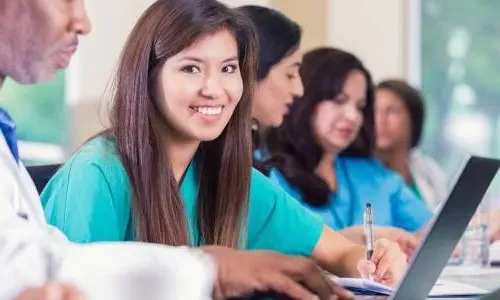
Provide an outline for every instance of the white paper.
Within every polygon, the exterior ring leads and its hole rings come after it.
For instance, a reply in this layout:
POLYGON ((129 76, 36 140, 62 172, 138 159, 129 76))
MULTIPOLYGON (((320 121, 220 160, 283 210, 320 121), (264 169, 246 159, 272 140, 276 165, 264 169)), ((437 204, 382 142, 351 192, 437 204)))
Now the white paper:
POLYGON ((429 297, 457 296, 483 295, 489 293, 489 291, 467 284, 446 280, 438 280, 430 292, 429 297))
POLYGON ((500 268, 492 267, 488 268, 484 268, 477 266, 447 266, 442 270, 441 276, 451 277, 456 276, 465 276, 472 277, 476 276, 493 275, 498 274, 500 277, 500 268))
MULTIPOLYGON (((429 297, 438 297, 459 296, 480 295, 488 293, 489 291, 475 287, 475 286, 447 280, 438 280, 430 292, 429 297)), ((368 293, 373 292, 386 295, 389 295, 393 293, 393 288, 370 280, 359 278, 341 278, 333 276, 332 279, 338 284, 346 288, 355 289, 359 291, 365 291, 368 293)))
POLYGON ((491 262, 500 262, 500 242, 498 241, 496 242, 490 246, 490 258, 491 262))

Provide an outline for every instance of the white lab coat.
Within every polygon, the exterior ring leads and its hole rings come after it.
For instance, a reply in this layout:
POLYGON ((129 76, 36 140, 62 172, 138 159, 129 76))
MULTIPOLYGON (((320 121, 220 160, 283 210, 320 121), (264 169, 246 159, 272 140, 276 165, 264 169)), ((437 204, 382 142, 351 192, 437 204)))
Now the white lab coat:
MULTIPOLYGON (((43 284, 50 280, 58 280, 74 283, 92 299, 109 299, 128 296, 132 297, 131 293, 123 295, 113 294, 118 291, 126 291, 131 289, 131 282, 139 282, 135 277, 139 274, 147 274, 145 278, 158 275, 160 279, 147 280, 147 285, 164 280, 159 286, 171 287, 161 295, 163 299, 206 299, 210 297, 215 277, 215 266, 211 258, 207 255, 186 247, 171 247, 138 243, 109 243, 78 245, 68 242, 62 233, 46 223, 38 194, 34 185, 24 166, 16 163, 1 132, 0 134, 0 299, 12 299, 24 289, 43 284), (28 215, 28 220, 20 218, 19 213, 28 215), (102 282, 113 282, 103 286, 102 282)), ((154 290, 153 286, 146 286, 142 283, 143 289, 154 290)), ((140 291, 140 286, 132 288, 140 291)))
POLYGON ((413 150, 410 155, 409 163, 411 175, 424 200, 430 209, 435 210, 440 202, 444 201, 448 191, 448 186, 445 174, 438 165, 435 160, 419 151, 420 150, 413 150))

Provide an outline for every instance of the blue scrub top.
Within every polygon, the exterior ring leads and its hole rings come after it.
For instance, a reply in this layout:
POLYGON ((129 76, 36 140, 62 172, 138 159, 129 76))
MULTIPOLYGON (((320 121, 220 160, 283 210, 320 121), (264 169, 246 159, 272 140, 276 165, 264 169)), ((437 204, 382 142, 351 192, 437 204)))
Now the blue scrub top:
POLYGON ((368 202, 372 203, 374 225, 381 226, 392 226, 412 232, 417 231, 430 220, 432 213, 427 207, 405 184, 401 177, 387 168, 380 162, 374 159, 347 157, 338 157, 334 163, 337 177, 337 191, 329 195, 329 203, 322 207, 312 207, 305 202, 303 196, 297 187, 291 185, 281 173, 276 169, 271 170, 269 177, 278 184, 294 198, 298 200, 311 211, 322 218, 325 224, 336 230, 340 230, 355 225, 363 224, 364 205, 368 202))

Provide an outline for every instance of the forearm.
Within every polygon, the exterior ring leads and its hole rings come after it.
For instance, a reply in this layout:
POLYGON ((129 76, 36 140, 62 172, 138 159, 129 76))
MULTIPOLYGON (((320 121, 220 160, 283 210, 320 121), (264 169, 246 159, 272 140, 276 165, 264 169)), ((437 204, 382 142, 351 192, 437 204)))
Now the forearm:
POLYGON ((312 256, 321 267, 329 272, 338 276, 351 277, 359 277, 360 275, 357 269, 357 265, 360 260, 366 258, 366 254, 364 246, 353 242, 340 233, 334 231, 327 227, 325 227, 321 237, 313 252, 312 256))
POLYGON ((359 270, 358 272, 357 266, 359 261, 366 258, 366 251, 364 246, 360 245, 353 245, 350 250, 346 251, 344 255, 340 258, 340 271, 339 276, 352 277, 360 277, 359 270))
POLYGON ((340 233, 351 241, 358 244, 363 244, 364 242, 364 236, 363 227, 361 226, 352 226, 347 228, 346 228, 339 231, 340 233))
POLYGON ((29 287, 38 286, 45 283, 50 279, 51 271, 58 264, 65 246, 56 244, 61 247, 56 247, 48 241, 48 237, 43 231, 29 225, 22 220, 11 219, 9 220, 4 219, 0 223, 0 283, 0 299, 12 299, 22 291, 29 287))
MULTIPOLYGON (((359 225, 357 226, 352 226, 344 229, 339 232, 353 242, 363 245, 365 244, 365 239, 363 226, 359 225)), ((398 233, 403 230, 395 228, 390 227, 374 226, 373 228, 373 232, 375 240, 385 238, 383 239, 396 240, 399 235, 398 233)))

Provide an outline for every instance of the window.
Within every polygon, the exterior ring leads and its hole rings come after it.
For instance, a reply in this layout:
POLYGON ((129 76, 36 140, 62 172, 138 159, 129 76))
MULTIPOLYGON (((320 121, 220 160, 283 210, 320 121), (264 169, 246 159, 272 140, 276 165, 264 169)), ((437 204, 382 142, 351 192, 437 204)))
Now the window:
POLYGON ((65 81, 64 72, 59 72, 51 82, 30 86, 25 86, 19 85, 11 80, 7 80, 0 91, 0 106, 8 111, 17 124, 17 131, 20 142, 20 151, 21 157, 27 164, 40 163, 46 163, 62 161, 63 157, 63 152, 62 147, 67 141, 67 125, 65 109, 65 81))
MULTIPOLYGON (((437 159, 447 174, 451 176, 456 170, 465 155, 469 153, 500 157, 500 23, 497 19, 500 8, 500 1, 492 0, 477 1, 463 0, 420 0, 417 9, 410 13, 421 20, 411 23, 421 28, 414 28, 413 32, 420 36, 420 48, 415 51, 421 57, 414 57, 420 64, 419 79, 426 100, 427 114, 425 136, 422 147, 428 153, 437 159)), ((411 34, 409 39, 416 39, 411 34)))

